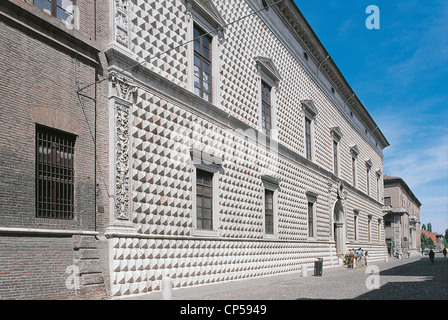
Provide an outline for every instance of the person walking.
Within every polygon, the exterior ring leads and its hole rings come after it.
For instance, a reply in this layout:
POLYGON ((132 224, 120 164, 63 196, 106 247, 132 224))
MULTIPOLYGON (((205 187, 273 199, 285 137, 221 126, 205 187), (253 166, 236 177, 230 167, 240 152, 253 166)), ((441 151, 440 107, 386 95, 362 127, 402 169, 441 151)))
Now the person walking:
POLYGON ((444 258, 446 258, 447 252, 446 248, 444 248, 443 251, 444 258))
POLYGON ((430 260, 433 265, 434 263, 434 258, 435 254, 433 250, 431 249, 428 255, 429 255, 430 260))

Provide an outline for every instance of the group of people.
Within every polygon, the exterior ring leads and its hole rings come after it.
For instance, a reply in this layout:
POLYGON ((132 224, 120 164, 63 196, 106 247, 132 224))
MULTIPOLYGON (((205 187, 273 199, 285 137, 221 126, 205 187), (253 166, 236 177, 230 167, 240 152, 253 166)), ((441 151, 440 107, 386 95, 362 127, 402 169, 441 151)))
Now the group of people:
POLYGON ((364 251, 361 247, 356 250, 352 248, 353 249, 349 249, 344 258, 344 265, 348 266, 348 268, 355 268, 365 266, 367 266, 368 258, 368 251, 364 251))

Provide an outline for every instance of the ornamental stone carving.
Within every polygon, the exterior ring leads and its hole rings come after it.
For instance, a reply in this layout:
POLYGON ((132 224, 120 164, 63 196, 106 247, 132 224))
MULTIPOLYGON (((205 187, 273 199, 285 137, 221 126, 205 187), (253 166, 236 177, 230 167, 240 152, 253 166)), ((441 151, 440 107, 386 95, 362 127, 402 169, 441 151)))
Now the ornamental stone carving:
POLYGON ((122 76, 120 76, 116 74, 112 74, 110 78, 110 80, 112 84, 113 91, 113 95, 127 102, 132 103, 133 99, 134 99, 133 94, 137 91, 137 87, 126 78, 122 76))
POLYGON ((130 133, 131 127, 131 109, 134 98, 133 94, 136 92, 136 86, 129 82, 126 78, 115 75, 111 77, 112 88, 114 88, 114 94, 115 98, 114 107, 115 138, 115 212, 118 220, 129 220, 130 216, 130 163, 131 141, 130 133))
POLYGON ((130 0, 114 0, 114 24, 115 22, 114 31, 115 41, 129 49, 130 37, 130 27, 129 18, 130 0))

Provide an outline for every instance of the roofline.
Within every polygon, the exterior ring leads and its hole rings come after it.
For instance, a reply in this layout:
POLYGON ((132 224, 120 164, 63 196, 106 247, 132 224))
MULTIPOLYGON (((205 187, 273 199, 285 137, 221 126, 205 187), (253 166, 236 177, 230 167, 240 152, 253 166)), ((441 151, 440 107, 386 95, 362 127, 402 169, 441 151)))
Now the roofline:
POLYGON ((418 199, 414 194, 410 188, 404 180, 400 177, 394 177, 386 175, 385 174, 383 178, 384 182, 384 186, 385 188, 387 183, 388 184, 397 183, 398 182, 405 190, 418 205, 420 207, 422 206, 421 202, 418 199))
MULTIPOLYGON (((302 13, 296 3, 292 0, 284 0, 289 2, 295 9, 305 24, 308 31, 316 42, 320 50, 323 54, 322 61, 326 59, 330 62, 332 67, 336 73, 337 77, 341 80, 348 90, 348 92, 344 92, 340 90, 347 102, 349 104, 348 100, 354 97, 359 108, 352 107, 355 111, 362 112, 362 116, 364 116, 363 120, 368 127, 369 125, 371 134, 375 136, 383 146, 383 149, 389 147, 390 144, 370 114, 352 88, 334 61, 302 13)), ((331 76, 327 71, 327 75, 331 78, 331 76)))

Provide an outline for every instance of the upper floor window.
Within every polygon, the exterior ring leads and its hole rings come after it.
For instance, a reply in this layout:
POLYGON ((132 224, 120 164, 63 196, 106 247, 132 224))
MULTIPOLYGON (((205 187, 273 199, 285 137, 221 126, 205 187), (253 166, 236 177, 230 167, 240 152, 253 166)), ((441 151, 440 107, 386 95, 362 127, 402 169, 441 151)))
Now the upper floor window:
POLYGON ((67 24, 72 25, 74 21, 74 10, 75 0, 34 0, 34 5, 38 7, 48 14, 53 16, 57 18, 67 24))
POLYGON ((358 240, 358 220, 359 212, 360 211, 356 210, 354 212, 354 239, 355 241, 358 240))
POLYGON ((266 83, 262 81, 261 87, 262 93, 262 129, 266 136, 270 136, 272 127, 272 115, 271 94, 271 87, 266 84, 266 83))
POLYGON ((313 140, 314 124, 316 116, 318 111, 312 100, 301 100, 302 107, 305 117, 304 116, 305 122, 304 121, 305 131, 305 155, 306 159, 312 161, 314 153, 313 147, 313 140))
POLYGON ((338 173, 338 143, 335 141, 333 141, 333 167, 334 173, 337 177, 338 173))
POLYGON ((312 154, 311 135, 311 121, 310 119, 306 117, 305 120, 305 131, 306 149, 306 158, 311 161, 312 159, 312 154))
POLYGON ((194 92, 199 96, 210 102, 212 101, 212 92, 211 87, 212 80, 211 73, 212 75, 211 56, 211 48, 212 38, 204 31, 195 24, 194 29, 194 92))
POLYGON ((74 149, 76 137, 75 135, 39 125, 36 128, 36 217, 43 218, 73 219, 74 215, 74 149))
POLYGON ((339 127, 334 127, 330 129, 333 140, 333 169, 334 175, 338 176, 339 166, 339 162, 338 145, 343 136, 341 131, 339 127))
POLYGON ((356 187, 356 159, 353 155, 352 157, 352 183, 353 187, 356 187))
POLYGON ((268 137, 275 140, 278 138, 277 133, 277 101, 277 92, 281 78, 280 74, 271 58, 258 56, 254 58, 256 65, 258 78, 259 98, 259 129, 268 137))
POLYGON ((356 187, 357 181, 357 174, 356 176, 357 168, 357 158, 359 154, 359 149, 356 144, 350 148, 350 151, 352 159, 352 183, 353 187, 356 187))
POLYGON ((372 163, 370 159, 366 161, 366 192, 369 197, 370 195, 370 170, 371 172, 372 163))

